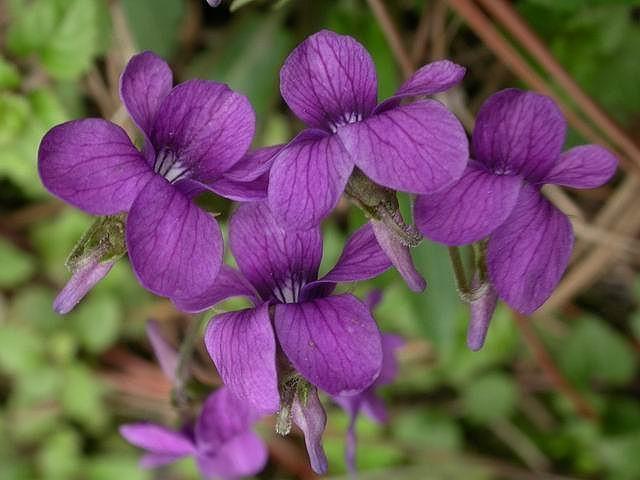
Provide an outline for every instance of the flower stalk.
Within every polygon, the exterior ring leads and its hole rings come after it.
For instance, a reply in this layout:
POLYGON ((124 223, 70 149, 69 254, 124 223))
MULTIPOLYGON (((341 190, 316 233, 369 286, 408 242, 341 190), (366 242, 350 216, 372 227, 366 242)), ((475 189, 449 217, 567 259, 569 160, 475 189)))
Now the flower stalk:
POLYGON ((364 212, 367 217, 371 219, 381 221, 394 236, 404 247, 417 247, 423 238, 413 226, 406 223, 402 217, 395 191, 372 182, 359 168, 354 168, 353 172, 346 185, 345 192, 349 199, 364 212))
POLYGON ((190 377, 190 367, 193 357, 197 340, 204 325, 208 318, 206 313, 192 319, 188 326, 186 333, 179 350, 175 375, 175 381, 173 393, 173 400, 178 410, 183 413, 188 411, 190 402, 189 394, 186 387, 190 377))

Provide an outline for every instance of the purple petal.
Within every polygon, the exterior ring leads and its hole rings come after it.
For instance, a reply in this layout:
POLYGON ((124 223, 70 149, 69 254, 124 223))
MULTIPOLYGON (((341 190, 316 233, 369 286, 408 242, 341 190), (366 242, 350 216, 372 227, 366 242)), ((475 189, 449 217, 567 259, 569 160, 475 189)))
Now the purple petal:
POLYGON ((176 349, 170 345, 168 343, 162 335, 159 323, 154 320, 148 320, 146 327, 147 336, 150 342, 155 356, 158 361, 165 376, 175 383, 176 379, 176 373, 178 362, 178 357, 176 349))
POLYGON ((285 146, 283 145, 276 145, 272 146, 259 148, 249 152, 237 163, 229 170, 224 175, 226 179, 242 182, 246 182, 256 179, 269 171, 277 153, 285 146))
MULTIPOLYGON (((467 345, 471 350, 476 351, 480 350, 483 346, 486 338, 487 332, 497 304, 498 294, 490 283, 485 285, 486 291, 478 298, 470 302, 470 319, 467 332, 467 345)), ((478 281, 474 277, 473 288, 478 288, 478 281)))
POLYGON ((511 215, 500 228, 493 233, 488 244, 487 264, 491 281, 501 299, 523 314, 530 314, 543 304, 554 290, 566 268, 571 254, 573 243, 573 236, 570 222, 566 216, 550 203, 533 187, 526 185, 521 191, 519 199, 511 215))
POLYGON ((134 56, 129 61, 120 78, 120 96, 129 113, 139 128, 148 135, 151 130, 159 108, 162 102, 172 89, 173 82, 171 69, 165 61, 154 53, 147 51, 134 56))
POLYGON ((268 458, 268 451, 262 439, 252 432, 247 432, 231 439, 215 451, 199 451, 196 457, 199 470, 205 478, 237 479, 255 475, 265 468, 268 458))
POLYGON ((227 299, 237 296, 242 296, 246 297, 255 304, 258 303, 257 294, 253 288, 240 273, 235 269, 223 264, 214 284, 202 293, 185 299, 171 298, 174 304, 179 310, 189 313, 196 313, 206 310, 227 299))
POLYGON ((396 357, 396 350, 404 346, 405 342, 403 338, 397 335, 389 334, 384 333, 382 337, 383 362, 380 374, 376 380, 373 386, 379 386, 388 384, 393 382, 397 376, 399 367, 396 357))
POLYGON ((229 199, 242 202, 247 201, 260 201, 266 199, 269 180, 269 174, 265 172, 262 176, 250 181, 243 181, 231 180, 225 176, 209 183, 209 189, 221 196, 229 199))
POLYGON ((181 455, 177 456, 164 454, 149 453, 142 456, 139 463, 140 467, 144 469, 151 469, 156 468, 170 464, 175 462, 179 460, 186 455, 181 455))
POLYGON ((212 7, 217 7, 222 4, 222 0, 206 0, 208 4, 212 7))
POLYGON ((205 340, 206 347, 224 382, 236 397, 262 412, 273 413, 279 408, 279 399, 276 366, 276 344, 269 316, 269 305, 265 304, 260 307, 221 314, 213 318, 206 331, 205 340))
POLYGON ((297 370, 312 383, 332 395, 350 394, 361 391, 371 385, 378 375, 382 365, 382 350, 380 334, 376 324, 366 306, 352 295, 346 294, 313 300, 300 304, 277 304, 275 314, 275 327, 277 336, 284 352, 297 370))
POLYGON ((379 305, 383 297, 383 293, 381 289, 375 288, 368 293, 364 301, 367 306, 369 310, 373 312, 375 308, 379 305))
POLYGON ((42 139, 38 153, 39 173, 44 186, 53 194, 84 211, 96 215, 110 215, 128 210, 138 194, 153 175, 143 157, 133 145, 124 130, 115 124, 99 119, 85 119, 64 123, 53 128, 42 139))
POLYGON ((361 408, 362 412, 370 418, 375 421, 382 424, 388 422, 388 413, 384 401, 376 395, 374 391, 369 391, 364 397, 361 408))
POLYGON ((335 136, 327 135, 317 130, 307 130, 282 149, 275 159, 271 169, 268 192, 268 200, 271 209, 278 220, 289 228, 304 230, 317 226, 335 208, 353 169, 353 163, 341 143, 335 136))
POLYGON ((555 165, 542 181, 544 183, 551 183, 576 188, 595 188, 607 183, 615 173, 618 161, 616 157, 608 150, 597 145, 584 145, 573 148, 562 154, 555 165))
POLYGON ((334 131, 338 126, 356 121, 369 115, 377 104, 377 79, 372 58, 363 46, 351 37, 340 35, 330 31, 324 30, 309 37, 294 50, 285 61, 280 73, 280 88, 282 96, 293 112, 310 127, 334 131))
POLYGON ((370 279, 379 275, 391 267, 391 262, 379 245, 374 233, 373 229, 370 224, 366 224, 359 229, 349 238, 337 263, 322 279, 322 281, 329 282, 349 282, 370 279))
POLYGON ((151 453, 180 457, 189 455, 195 452, 195 448, 192 442, 184 435, 161 426, 150 423, 135 423, 120 426, 119 430, 121 435, 130 443, 151 453))
POLYGON ((205 184, 214 180, 241 160, 247 151, 253 138, 255 127, 255 113, 246 97, 229 89, 226 85, 214 82, 201 80, 190 80, 173 88, 160 107, 150 137, 158 155, 156 163, 163 158, 176 162, 174 168, 187 169, 190 177, 205 184))
POLYGON ((484 238, 502 224, 510 214, 516 204, 522 183, 521 177, 509 175, 494 175, 472 161, 463 175, 457 182, 442 191, 427 195, 421 195, 416 199, 414 215, 416 224, 421 233, 432 240, 449 245, 461 245, 475 242, 484 238))
POLYGON ((302 287, 307 283, 316 279, 322 255, 322 238, 319 228, 302 231, 285 230, 275 221, 267 205, 263 203, 243 204, 231 218, 229 230, 230 246, 239 267, 244 276, 256 289, 264 301, 275 298, 282 302, 298 299, 302 287))
POLYGON ((233 438, 250 431, 253 425, 259 418, 257 413, 248 404, 232 394, 230 389, 223 386, 209 395, 203 404, 200 414, 196 422, 194 434, 196 446, 199 453, 206 451, 216 451, 233 438))
POLYGON ((85 263, 75 270, 67 283, 55 299, 53 304, 53 308, 56 313, 63 315, 69 313, 95 285, 107 275, 115 263, 115 261, 110 261, 102 262, 95 258, 89 258, 85 263))
POLYGON ((393 96, 383 102, 376 108, 376 112, 380 112, 392 108, 397 107, 402 99, 408 97, 431 95, 449 90, 460 82, 461 82, 467 69, 448 60, 440 60, 425 65, 415 72, 400 88, 393 96))
POLYGON ((426 288, 426 281, 416 269, 413 262, 409 248, 402 244, 383 222, 375 220, 370 220, 374 233, 379 244, 412 291, 421 292, 426 288))
POLYGON ((328 469, 328 462, 322 444, 322 438, 326 425, 327 418, 326 413, 319 399, 316 388, 309 391, 305 403, 296 395, 292 405, 291 413, 293 422, 301 429, 304 435, 307 450, 312 468, 314 472, 320 475, 326 474, 328 469))
POLYGON ((127 219, 126 236, 130 260, 133 268, 141 284, 155 294, 176 298, 187 298, 201 293, 211 285, 219 272, 222 261, 222 237, 219 226, 213 217, 199 208, 172 185, 159 176, 155 176, 143 190, 132 206, 127 219))
POLYGON ((372 278, 382 273, 391 266, 391 262, 379 245, 369 224, 365 224, 349 238, 337 263, 323 278, 305 285, 301 297, 304 301, 330 295, 335 288, 337 282, 350 282, 372 278))
POLYGON ((514 174, 523 176, 532 181, 540 180, 549 172, 556 162, 564 144, 566 132, 566 122, 560 111, 551 98, 536 93, 513 89, 507 89, 493 95, 483 105, 478 114, 473 135, 473 146, 476 159, 486 165, 491 171, 501 174, 514 174))
POLYGON ((436 100, 425 100, 379 113, 361 122, 345 126, 338 130, 338 135, 357 166, 363 170, 366 175, 378 184, 394 189, 414 193, 429 193, 440 189, 452 183, 462 175, 469 157, 467 137, 462 126, 455 116, 436 100))

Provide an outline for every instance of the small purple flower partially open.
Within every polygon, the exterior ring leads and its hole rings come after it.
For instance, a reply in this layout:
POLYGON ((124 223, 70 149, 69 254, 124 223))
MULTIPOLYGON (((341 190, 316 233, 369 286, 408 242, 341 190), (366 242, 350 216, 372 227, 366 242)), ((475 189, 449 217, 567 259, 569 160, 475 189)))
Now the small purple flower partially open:
POLYGON ((398 366, 395 351, 404 345, 404 341, 400 336, 389 334, 382 334, 383 360, 381 373, 373 384, 365 390, 355 395, 345 396, 333 396, 332 398, 349 416, 350 420, 347 435, 347 442, 345 455, 348 468, 353 473, 356 469, 356 449, 357 445, 356 428, 356 420, 361 411, 378 423, 383 423, 387 421, 387 413, 385 405, 377 393, 377 389, 394 381, 398 372, 398 366))
POLYGON ((128 442, 147 451, 140 463, 143 468, 154 468, 171 463, 188 456, 194 457, 201 473, 205 478, 233 479, 253 475, 263 470, 268 458, 268 452, 263 440, 252 431, 252 426, 260 417, 230 393, 228 389, 223 387, 210 395, 204 403, 194 427, 186 426, 182 431, 174 431, 162 426, 149 423, 141 423, 127 424, 120 427, 120 433, 128 442))
POLYGON ((121 127, 101 119, 76 120, 54 127, 44 136, 39 149, 39 172, 45 188, 67 202, 92 215, 110 215, 127 211, 126 239, 129 256, 135 273, 144 287, 157 294, 170 297, 184 297, 204 291, 218 274, 222 261, 222 236, 216 220, 198 207, 191 199, 196 194, 208 189, 233 200, 255 200, 265 197, 269 156, 261 152, 245 156, 254 135, 255 115, 247 99, 220 83, 193 79, 173 87, 171 70, 164 61, 149 51, 132 57, 122 75, 120 90, 122 101, 144 135, 144 149, 139 152, 121 127))
POLYGON ((426 193, 438 190, 458 179, 464 170, 468 159, 468 141, 460 122, 439 101, 423 100, 402 106, 400 101, 408 97, 430 95, 447 90, 462 80, 466 69, 446 60, 432 63, 421 68, 389 99, 377 105, 377 79, 372 58, 363 46, 351 37, 324 30, 309 37, 290 54, 280 71, 280 87, 282 96, 293 112, 309 127, 288 144, 276 157, 271 171, 268 198, 269 204, 278 221, 290 228, 306 229, 315 226, 335 208, 355 165, 376 183, 397 190, 414 193, 426 193))
POLYGON ((473 135, 474 160, 470 162, 462 177, 452 186, 440 192, 418 196, 415 207, 416 225, 425 236, 448 245, 460 245, 475 242, 488 236, 487 262, 489 279, 501 299, 521 313, 530 314, 542 305, 554 290, 566 268, 572 251, 573 235, 570 220, 539 193, 543 184, 553 184, 577 188, 594 188, 607 182, 616 170, 617 160, 611 152, 597 145, 578 146, 562 153, 566 132, 566 122, 556 104, 546 96, 514 89, 508 89, 491 96, 480 109, 473 135))

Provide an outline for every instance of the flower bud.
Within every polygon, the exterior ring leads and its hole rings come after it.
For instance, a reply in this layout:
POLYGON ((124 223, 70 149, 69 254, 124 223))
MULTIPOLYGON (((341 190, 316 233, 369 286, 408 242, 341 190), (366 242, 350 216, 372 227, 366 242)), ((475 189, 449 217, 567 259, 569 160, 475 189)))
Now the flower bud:
POLYGON ((117 215, 98 218, 81 238, 67 259, 66 266, 72 273, 71 277, 54 301, 53 308, 59 314, 69 313, 92 288, 103 278, 107 275, 117 260, 126 253, 126 249, 124 233, 124 215, 117 215))

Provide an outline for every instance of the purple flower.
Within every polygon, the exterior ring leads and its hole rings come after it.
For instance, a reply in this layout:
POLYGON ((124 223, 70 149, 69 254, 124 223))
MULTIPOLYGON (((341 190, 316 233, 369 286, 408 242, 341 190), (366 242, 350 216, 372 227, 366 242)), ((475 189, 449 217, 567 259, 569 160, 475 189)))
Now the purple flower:
MULTIPOLYGON (((404 345, 404 341, 400 336, 389 334, 382 334, 383 359, 382 368, 380 374, 373 384, 363 391, 355 395, 345 396, 333 396, 332 399, 343 408, 350 418, 347 436, 346 455, 347 466, 352 473, 357 469, 355 459, 357 442, 356 433, 356 422, 358 414, 362 411, 378 423, 385 423, 387 419, 387 412, 383 401, 377 394, 377 389, 394 381, 398 372, 398 365, 395 355, 395 351, 404 345)), ((368 301, 369 309, 373 309, 380 299, 376 291, 369 295, 368 301)))
POLYGON ((172 297, 185 297, 205 290, 218 273, 222 262, 222 236, 216 220, 193 203, 192 197, 206 189, 235 200, 254 200, 264 197, 271 150, 262 151, 243 157, 253 139, 255 118, 248 100, 223 84, 193 79, 172 88, 172 74, 168 65, 153 53, 145 52, 131 58, 121 78, 120 92, 122 100, 136 124, 144 134, 144 147, 140 153, 120 127, 102 119, 75 120, 55 127, 44 136, 39 149, 39 170, 42 181, 49 191, 82 210, 93 215, 109 215, 127 211, 126 238, 129 256, 134 270, 143 286, 157 294, 172 297))
POLYGON ((415 208, 416 225, 426 237, 450 245, 459 245, 478 241, 488 236, 487 261, 489 279, 501 299, 523 314, 530 314, 543 304, 555 288, 567 266, 572 251, 573 237, 571 225, 567 216, 545 199, 540 190, 545 183, 578 188, 593 188, 604 184, 615 172, 617 160, 608 150, 596 145, 579 146, 562 153, 566 130, 566 122, 554 102, 546 96, 510 88, 494 95, 485 102, 478 115, 473 137, 474 160, 470 162, 464 174, 454 185, 440 192, 418 197, 415 208))
POLYGON ((256 474, 264 468, 268 458, 267 448, 262 440, 251 429, 259 417, 243 402, 234 397, 228 389, 223 387, 209 396, 205 402, 194 426, 187 426, 180 431, 175 431, 150 423, 137 423, 120 426, 120 433, 130 443, 147 451, 141 460, 142 468, 154 468, 171 463, 188 456, 194 457, 203 476, 209 478, 235 479, 256 474))
POLYGON ((198 299, 176 303, 184 311, 200 311, 232 295, 243 295, 251 299, 256 307, 217 315, 208 326, 205 336, 206 346, 225 384, 241 399, 263 412, 276 412, 280 405, 278 377, 283 361, 320 389, 334 395, 359 392, 368 387, 378 376, 382 362, 382 348, 379 330, 366 305, 351 294, 331 295, 337 282, 349 282, 375 277, 390 267, 390 262, 377 244, 370 226, 366 225, 352 235, 336 265, 322 278, 318 280, 318 271, 322 254, 322 239, 319 227, 303 231, 285 230, 277 223, 264 203, 243 204, 231 218, 229 230, 230 245, 240 271, 224 266, 215 285, 198 299))
POLYGON ((269 205, 280 223, 291 228, 304 229, 313 227, 331 212, 336 205, 354 168, 358 167, 374 182, 392 189, 415 193, 426 193, 438 190, 459 178, 468 160, 468 142, 461 124, 442 104, 433 100, 424 100, 401 106, 401 100, 410 97, 428 95, 447 90, 460 81, 464 75, 465 69, 447 60, 426 65, 419 70, 389 99, 377 105, 377 81, 374 64, 368 52, 355 39, 325 30, 310 36, 290 54, 280 72, 281 94, 291 109, 309 128, 301 133, 278 154, 271 170, 268 197, 269 205))
POLYGON ((206 0, 208 4, 212 7, 218 7, 222 2, 222 0, 206 0))

